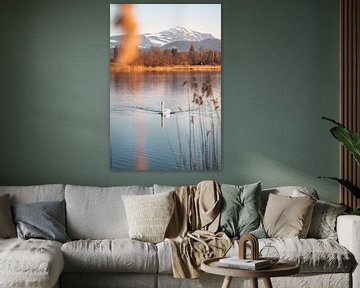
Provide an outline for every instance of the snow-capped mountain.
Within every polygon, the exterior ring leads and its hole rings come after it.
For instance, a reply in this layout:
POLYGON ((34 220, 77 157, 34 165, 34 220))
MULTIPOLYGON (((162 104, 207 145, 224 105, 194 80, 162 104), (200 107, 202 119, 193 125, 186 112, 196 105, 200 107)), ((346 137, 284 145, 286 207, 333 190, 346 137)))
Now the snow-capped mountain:
POLYGON ((199 32, 182 27, 177 26, 173 28, 156 33, 147 33, 143 34, 151 43, 154 46, 160 47, 167 44, 177 41, 195 41, 199 42, 208 39, 212 39, 216 38, 213 35, 199 32))
MULTIPOLYGON (((220 39, 217 39, 211 34, 199 32, 182 27, 177 26, 173 28, 156 33, 146 33, 139 36, 140 42, 138 46, 142 49, 149 49, 153 46, 157 47, 161 47, 169 44, 175 42, 177 43, 182 42, 201 42, 208 39, 215 39, 220 42, 220 39)), ((116 47, 119 42, 121 43, 123 36, 120 35, 116 36, 110 36, 110 48, 112 49, 116 47)))

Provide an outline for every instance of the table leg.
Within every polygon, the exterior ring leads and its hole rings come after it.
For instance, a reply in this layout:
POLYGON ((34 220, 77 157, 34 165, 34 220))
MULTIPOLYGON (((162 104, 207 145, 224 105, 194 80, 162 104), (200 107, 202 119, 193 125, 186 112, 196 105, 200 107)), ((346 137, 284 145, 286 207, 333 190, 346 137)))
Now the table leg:
POLYGON ((231 280, 232 282, 232 277, 230 276, 225 276, 222 286, 222 288, 230 288, 231 280))
POLYGON ((265 288, 273 288, 270 278, 266 277, 267 278, 263 278, 265 286, 265 288))
POLYGON ((252 286, 254 288, 258 288, 258 279, 256 278, 251 278, 252 286))

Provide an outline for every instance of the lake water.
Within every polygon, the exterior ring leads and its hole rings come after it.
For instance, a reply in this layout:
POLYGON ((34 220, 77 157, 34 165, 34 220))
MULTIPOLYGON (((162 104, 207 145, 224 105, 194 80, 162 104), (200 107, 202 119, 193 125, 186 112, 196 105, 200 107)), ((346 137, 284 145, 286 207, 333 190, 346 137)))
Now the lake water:
POLYGON ((221 168, 221 72, 132 72, 127 73, 110 73, 110 133, 111 155, 111 168, 121 170, 216 170, 221 168), (171 110, 171 115, 161 115, 161 101, 165 102, 165 108, 171 110))

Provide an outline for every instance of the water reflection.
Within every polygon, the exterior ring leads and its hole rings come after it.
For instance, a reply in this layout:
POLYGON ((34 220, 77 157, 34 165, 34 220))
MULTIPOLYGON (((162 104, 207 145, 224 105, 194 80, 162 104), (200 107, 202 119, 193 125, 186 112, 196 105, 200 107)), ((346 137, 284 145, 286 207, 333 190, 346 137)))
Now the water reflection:
POLYGON ((154 73, 118 73, 110 75, 110 89, 111 109, 110 128, 112 169, 133 170, 213 170, 220 168, 221 160, 221 111, 220 107, 221 83, 221 72, 168 72, 162 73, 156 72, 154 73), (166 108, 171 110, 171 114, 163 116, 161 112, 161 101, 164 101, 166 108))

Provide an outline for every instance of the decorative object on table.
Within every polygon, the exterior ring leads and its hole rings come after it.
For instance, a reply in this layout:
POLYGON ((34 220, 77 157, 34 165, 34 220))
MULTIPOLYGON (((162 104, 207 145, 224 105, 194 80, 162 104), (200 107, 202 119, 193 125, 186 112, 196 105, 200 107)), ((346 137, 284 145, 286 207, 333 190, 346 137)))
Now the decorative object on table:
POLYGON ((270 277, 280 277, 292 275, 296 274, 300 272, 300 266, 293 261, 283 260, 280 261, 276 264, 271 266, 271 267, 260 270, 255 270, 237 269, 225 267, 221 267, 219 264, 219 260, 223 258, 210 258, 212 259, 207 259, 202 262, 201 267, 202 270, 208 273, 225 276, 223 281, 222 288, 229 288, 231 284, 233 277, 250 278, 252 282, 253 287, 258 287, 258 278, 262 278, 264 282, 265 288, 273 288, 270 277))
POLYGON ((270 262, 265 259, 259 260, 259 246, 258 239, 254 235, 250 234, 246 234, 242 236, 238 239, 239 247, 238 256, 236 256, 225 258, 219 260, 219 265, 224 267, 242 269, 255 270, 262 269, 266 268, 270 266, 270 262), (251 251, 251 259, 247 259, 246 254, 247 243, 249 243, 251 251))
MULTIPOLYGON (((353 155, 353 159, 357 162, 358 166, 360 165, 360 136, 354 132, 348 129, 342 124, 330 118, 322 117, 322 119, 329 121, 337 125, 329 130, 334 138, 335 138, 353 155)), ((360 199, 360 187, 357 186, 348 179, 343 179, 335 177, 326 177, 322 176, 318 178, 325 178, 330 179, 336 181, 346 188, 356 199, 360 199)), ((355 209, 354 214, 357 214, 355 209)), ((351 207, 354 208, 360 208, 358 207, 351 207)))
POLYGON ((259 252, 260 259, 266 260, 271 264, 269 265, 275 264, 278 262, 280 258, 280 254, 278 250, 273 246, 268 244, 264 246, 259 252))
MULTIPOLYGON (((246 250, 249 243, 252 263, 250 260, 248 263, 239 263, 239 265, 246 266, 250 269, 254 270, 258 269, 262 269, 270 266, 271 265, 276 263, 279 259, 279 253, 275 247, 270 245, 265 245, 259 252, 259 243, 257 237, 251 234, 246 234, 241 236, 238 242, 239 249, 237 258, 240 259, 249 260, 247 257, 246 250)), ((233 259, 229 259, 230 261, 233 259)), ((235 257, 230 257, 233 258, 235 257)))
POLYGON ((246 243, 249 242, 251 251, 251 259, 254 260, 258 260, 259 258, 259 244, 258 240, 254 235, 250 234, 246 234, 242 236, 241 236, 239 240, 238 239, 239 248, 238 255, 240 259, 247 259, 246 248, 247 248, 246 243))
POLYGON ((221 170, 221 68, 221 4, 110 4, 110 136, 111 170, 221 170))

